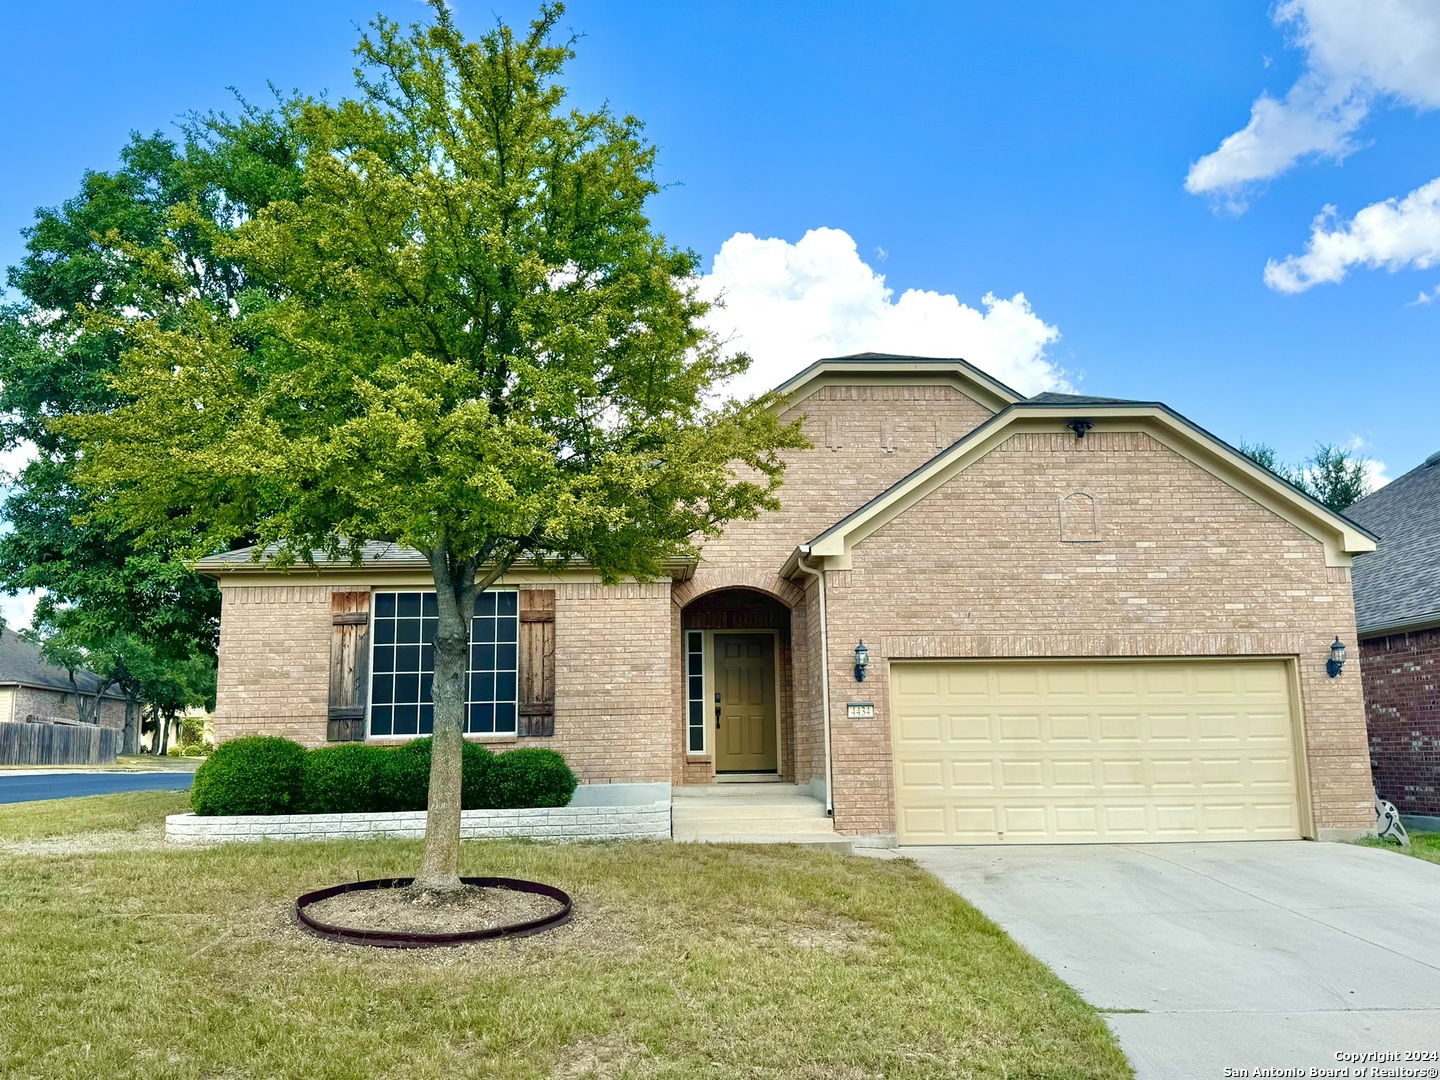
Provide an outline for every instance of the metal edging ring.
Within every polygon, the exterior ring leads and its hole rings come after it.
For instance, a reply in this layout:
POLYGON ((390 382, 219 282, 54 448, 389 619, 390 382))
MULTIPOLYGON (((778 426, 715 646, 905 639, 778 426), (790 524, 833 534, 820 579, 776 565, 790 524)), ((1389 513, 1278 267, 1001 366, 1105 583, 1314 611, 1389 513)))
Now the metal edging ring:
POLYGON ((475 931, 448 933, 418 933, 345 927, 323 922, 309 915, 306 909, 321 901, 350 892, 408 887, 415 879, 406 877, 378 879, 347 883, 306 893, 297 898, 294 908, 295 917, 302 930, 319 937, 338 942, 375 947, 407 949, 456 946, 487 939, 527 936, 564 924, 572 918, 573 908, 571 896, 556 887, 533 881, 501 877, 463 877, 462 884, 483 888, 490 887, 545 896, 561 903, 559 911, 525 922, 506 924, 475 931))

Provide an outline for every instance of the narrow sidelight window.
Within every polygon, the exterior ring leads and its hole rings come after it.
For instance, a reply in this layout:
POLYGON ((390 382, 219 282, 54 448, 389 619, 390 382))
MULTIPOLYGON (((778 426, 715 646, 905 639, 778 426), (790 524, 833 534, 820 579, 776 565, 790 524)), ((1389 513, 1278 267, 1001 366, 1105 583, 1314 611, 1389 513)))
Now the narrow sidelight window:
POLYGON ((687 644, 686 658, 688 739, 688 751, 692 753, 704 753, 706 735, 703 661, 704 657, 703 632, 691 630, 686 633, 687 644))

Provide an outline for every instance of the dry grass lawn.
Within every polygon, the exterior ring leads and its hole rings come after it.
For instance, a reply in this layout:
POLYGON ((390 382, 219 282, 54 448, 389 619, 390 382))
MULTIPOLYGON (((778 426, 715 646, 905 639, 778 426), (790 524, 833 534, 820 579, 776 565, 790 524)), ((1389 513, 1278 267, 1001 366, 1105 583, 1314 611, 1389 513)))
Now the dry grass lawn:
POLYGON ((254 844, 178 850, 157 842, 161 816, 184 807, 185 793, 145 793, 7 806, 0 810, 0 1076, 20 1078, 406 1078, 799 1078, 1128 1077, 1129 1068, 1097 1012, 987 920, 906 860, 883 861, 777 847, 629 844, 466 843, 463 872, 528 877, 558 884, 575 898, 576 918, 561 929, 524 940, 400 953, 332 944, 304 935, 291 922, 296 893, 348 880, 411 873, 419 860, 419 844, 394 841, 254 844))
POLYGON ((1409 855, 1430 862, 1440 864, 1440 832, 1419 832, 1413 831, 1408 833, 1411 843, 1410 847, 1402 848, 1397 843, 1372 837, 1362 839, 1356 842, 1365 846, 1380 847, 1409 855))

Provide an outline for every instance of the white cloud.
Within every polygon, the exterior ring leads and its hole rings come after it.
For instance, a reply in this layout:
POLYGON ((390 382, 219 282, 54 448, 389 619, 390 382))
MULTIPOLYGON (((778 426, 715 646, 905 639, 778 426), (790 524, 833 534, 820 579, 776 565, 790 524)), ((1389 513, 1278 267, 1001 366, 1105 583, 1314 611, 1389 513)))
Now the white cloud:
POLYGON ((1428 292, 1422 289, 1414 300, 1405 306, 1423 306, 1431 304, 1438 298, 1440 298, 1440 285, 1438 285, 1428 292))
POLYGON ((1285 293, 1300 293, 1315 285, 1342 281, 1351 265, 1395 271, 1408 267, 1424 269, 1440 264, 1440 179, 1436 179, 1398 200, 1392 198, 1363 208, 1348 222, 1339 222, 1334 206, 1328 206, 1314 220, 1305 253, 1267 262, 1263 280, 1272 288, 1285 293))
POLYGON ((1284 172, 1302 158, 1314 156, 1340 160, 1357 148, 1352 138, 1377 100, 1392 99, 1420 109, 1440 107, 1440 5, 1431 0, 1285 0, 1273 10, 1275 24, 1291 33, 1291 44, 1306 51, 1306 70, 1281 100, 1264 93, 1255 101, 1247 126, 1224 139, 1218 149, 1193 164, 1185 181, 1188 192, 1221 195, 1234 210, 1243 210, 1246 187, 1284 172))
POLYGON ((726 390, 739 395, 768 390, 820 358, 866 351, 963 358, 1025 394, 1068 387, 1061 371, 1045 357, 1045 348, 1059 338, 1059 330, 1036 315, 1022 292, 1006 300, 987 293, 982 299, 984 311, 961 302, 955 295, 911 289, 896 298, 883 277, 862 260, 853 239, 843 230, 822 228, 809 231, 796 243, 738 232, 723 244, 700 288, 708 299, 723 297, 725 307, 712 309, 708 324, 720 337, 754 358, 750 371, 726 390))
POLYGON ((40 595, 37 591, 25 591, 13 596, 0 594, 0 618, 3 618, 5 628, 16 631, 30 627, 32 616, 40 595))
POLYGON ((1391 482, 1387 466, 1384 462, 1365 454, 1373 445, 1361 435, 1353 435, 1345 442, 1345 449, 1353 455, 1365 455, 1365 474, 1370 490, 1375 491, 1391 482))
POLYGON ((28 440, 23 440, 12 448, 0 450, 0 494, 3 494, 3 490, 36 455, 36 446, 28 440))

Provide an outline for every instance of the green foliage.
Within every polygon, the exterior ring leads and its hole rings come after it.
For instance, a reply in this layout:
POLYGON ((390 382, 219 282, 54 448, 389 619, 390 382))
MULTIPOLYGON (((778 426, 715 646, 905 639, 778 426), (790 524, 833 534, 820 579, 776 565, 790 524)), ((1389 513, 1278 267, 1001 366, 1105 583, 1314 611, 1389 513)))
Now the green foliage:
POLYGON ((1315 455, 1296 466, 1291 466, 1279 460, 1274 447, 1264 443, 1247 443, 1242 441, 1238 447, 1242 454, 1313 497, 1335 512, 1342 512, 1372 491, 1367 474, 1368 459, 1333 444, 1317 444, 1315 455))
POLYGON ((496 755, 489 771, 488 797, 490 805, 498 807, 553 807, 568 805, 577 785, 576 777, 558 752, 542 748, 520 748, 496 755))
POLYGON ((251 736, 230 741, 219 746, 197 770, 192 787, 192 807, 197 815, 266 815, 298 812, 302 800, 306 750, 290 740, 271 736, 251 736))
POLYGON ((359 743, 351 743, 311 750, 305 754, 301 808, 304 813, 343 813, 373 802, 377 796, 377 775, 381 762, 374 747, 359 743))
MULTIPOLYGON (((277 813, 358 813, 424 810, 427 804, 432 740, 424 737, 395 747, 358 743, 341 744, 308 751, 287 740, 253 736, 223 744, 197 772, 193 800, 196 813, 210 815, 277 813), (250 792, 250 777, 278 762, 277 778, 260 785, 265 792, 256 796, 250 792), (271 809, 250 809, 259 804, 271 809)), ((545 749, 523 748, 496 755, 478 743, 466 742, 463 748, 463 809, 490 809, 565 806, 576 788, 576 779, 559 753, 545 749)), ((191 755, 191 747, 171 747, 170 756, 191 755)))

